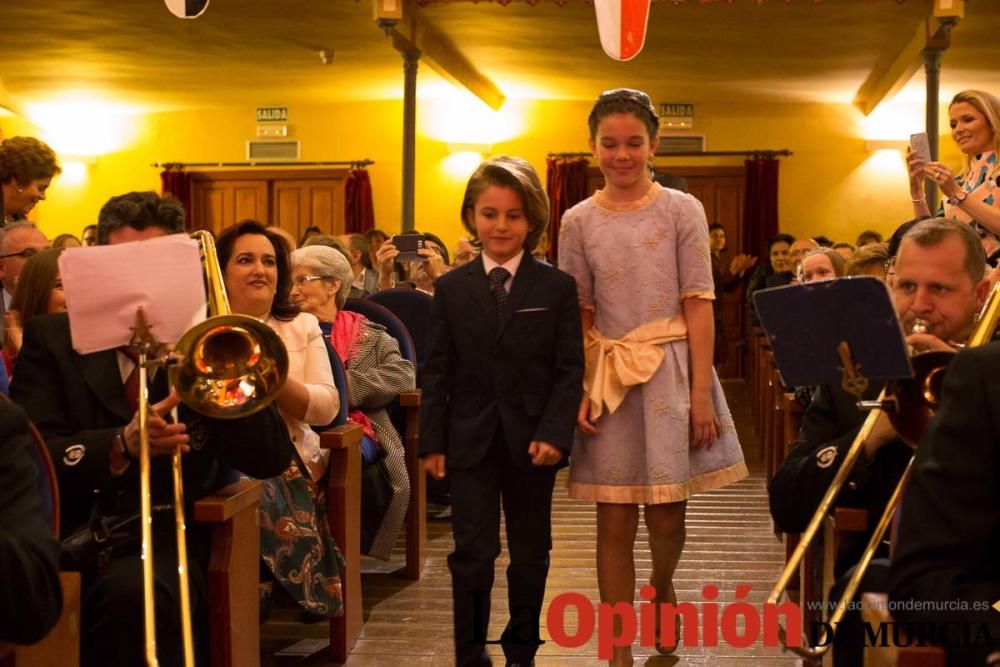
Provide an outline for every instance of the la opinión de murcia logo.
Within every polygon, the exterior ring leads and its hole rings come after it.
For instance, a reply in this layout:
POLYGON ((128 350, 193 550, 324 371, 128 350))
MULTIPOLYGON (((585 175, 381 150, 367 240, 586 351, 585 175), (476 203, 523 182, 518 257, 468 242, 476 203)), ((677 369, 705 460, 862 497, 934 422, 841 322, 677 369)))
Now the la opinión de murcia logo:
MULTIPOLYGON (((703 585, 700 608, 691 602, 655 604, 656 589, 649 585, 641 587, 638 612, 631 603, 594 603, 583 594, 571 592, 559 594, 551 601, 546 615, 547 627, 553 641, 564 648, 578 648, 588 643, 597 631, 598 657, 603 660, 611 659, 615 647, 631 646, 638 637, 640 646, 655 647, 658 633, 661 647, 677 645, 675 617, 680 617, 681 634, 680 643, 685 646, 717 647, 721 641, 732 648, 747 648, 761 641, 765 647, 801 647, 803 640, 801 607, 795 602, 754 604, 746 601, 752 589, 748 584, 735 587, 735 601, 718 604, 719 590, 716 585, 703 585), (656 627, 657 608, 659 612, 659 634, 656 627)), ((993 638, 986 623, 945 622, 937 623, 908 623, 889 621, 876 624, 863 624, 863 632, 846 637, 848 641, 870 646, 995 646, 1000 637, 993 638)), ((940 603, 901 601, 894 604, 893 609, 953 610, 968 609, 984 611, 991 607, 1000 613, 1000 601, 991 606, 986 602, 953 601, 940 603)), ((830 644, 839 627, 821 621, 810 624, 809 633, 812 646, 830 644)), ((535 633, 533 643, 543 643, 535 633)))
POLYGON ((550 603, 546 617, 548 630, 554 642, 564 647, 575 649, 591 641, 596 628, 598 639, 598 658, 609 661, 615 647, 631 646, 638 636, 640 646, 655 646, 658 633, 661 646, 677 645, 675 617, 681 618, 681 643, 686 646, 717 647, 720 639, 733 648, 748 648, 762 638, 765 646, 779 646, 779 632, 783 624, 791 641, 801 646, 802 625, 800 606, 790 601, 779 604, 764 604, 761 608, 745 600, 753 588, 748 585, 738 585, 735 590, 735 601, 721 605, 717 603, 719 590, 717 586, 709 584, 702 587, 703 601, 700 608, 689 602, 655 604, 656 589, 648 584, 640 589, 641 602, 637 614, 633 605, 628 603, 601 603, 596 606, 583 594, 570 592, 558 595, 550 603), (575 630, 567 631, 566 616, 571 610, 576 619, 575 630), (657 606, 659 610, 659 634, 656 627, 657 606))

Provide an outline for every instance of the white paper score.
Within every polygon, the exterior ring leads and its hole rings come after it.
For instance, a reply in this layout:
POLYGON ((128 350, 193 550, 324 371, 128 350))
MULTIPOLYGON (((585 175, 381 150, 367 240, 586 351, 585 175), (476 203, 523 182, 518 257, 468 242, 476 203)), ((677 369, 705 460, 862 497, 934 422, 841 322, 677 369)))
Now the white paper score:
POLYGON ((57 260, 65 291, 73 348, 81 355, 127 345, 132 337, 138 308, 143 307, 153 338, 160 343, 174 344, 189 327, 205 318, 206 302, 198 243, 185 234, 176 234, 147 240, 113 245, 66 249, 57 260))

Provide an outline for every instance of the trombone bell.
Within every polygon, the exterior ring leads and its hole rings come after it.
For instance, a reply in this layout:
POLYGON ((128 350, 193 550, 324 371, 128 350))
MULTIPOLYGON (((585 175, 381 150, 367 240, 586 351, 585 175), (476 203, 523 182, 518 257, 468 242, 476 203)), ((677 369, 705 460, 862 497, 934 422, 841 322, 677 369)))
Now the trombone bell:
POLYGON ((287 376, 288 363, 287 352, 279 337, 267 324, 246 316, 234 315, 221 315, 209 319, 187 331, 175 347, 174 358, 180 360, 170 367, 170 380, 183 402, 196 411, 212 418, 231 419, 253 414, 271 402, 287 376))

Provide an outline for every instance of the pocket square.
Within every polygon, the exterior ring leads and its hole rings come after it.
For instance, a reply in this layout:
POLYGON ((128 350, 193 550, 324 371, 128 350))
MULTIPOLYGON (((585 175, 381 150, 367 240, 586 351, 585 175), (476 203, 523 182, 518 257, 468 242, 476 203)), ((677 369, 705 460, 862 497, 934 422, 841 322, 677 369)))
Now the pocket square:
POLYGON ((547 311, 550 309, 546 307, 536 307, 534 308, 525 308, 514 311, 517 313, 521 313, 540 312, 547 311))

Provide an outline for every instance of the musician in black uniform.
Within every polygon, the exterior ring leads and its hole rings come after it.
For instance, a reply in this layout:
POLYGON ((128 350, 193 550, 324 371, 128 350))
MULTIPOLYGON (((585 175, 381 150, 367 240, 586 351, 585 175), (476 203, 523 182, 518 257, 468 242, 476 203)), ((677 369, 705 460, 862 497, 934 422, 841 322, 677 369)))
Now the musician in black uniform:
MULTIPOLYGON (((917 450, 913 470, 904 492, 889 578, 894 620, 943 626, 947 623, 968 624, 978 645, 948 647, 948 665, 984 665, 986 656, 992 654, 1000 663, 1000 613, 991 607, 1000 599, 1000 383, 1000 343, 962 351, 947 369, 940 405, 917 450), (939 603, 924 610, 908 602, 939 603)), ((952 625, 948 636, 954 643, 961 643, 962 629, 952 625)))
MULTIPOLYGON (((63 537, 76 536, 101 519, 110 524, 131 519, 114 539, 111 554, 77 563, 83 574, 81 663, 85 666, 136 665, 144 663, 143 596, 139 532, 138 415, 135 408, 138 384, 131 380, 136 363, 121 349, 81 355, 73 350, 66 313, 37 316, 26 325, 11 394, 41 431, 56 466, 61 494, 63 537)), ((178 398, 168 392, 166 373, 160 368, 151 380, 150 395, 154 413, 149 420, 152 462, 151 486, 153 506, 167 506, 172 502, 170 453, 180 447, 184 452, 185 498, 188 504, 230 482, 236 469, 258 478, 274 477, 283 471, 294 453, 284 425, 274 406, 242 419, 220 420, 201 416, 181 405, 178 424, 169 423, 164 417, 178 398)), ((149 192, 128 194, 113 198, 99 212, 98 239, 103 245, 148 239, 184 231, 184 213, 179 201, 149 192)), ((161 666, 182 664, 174 517, 172 509, 153 513, 158 652, 161 666)), ((189 522, 187 535, 193 620, 198 651, 203 656, 207 648, 207 590, 206 573, 210 539, 208 529, 189 522)))
MULTIPOLYGON (((895 310, 905 331, 912 331, 916 320, 923 320, 927 333, 911 333, 905 340, 916 351, 953 350, 951 343, 964 342, 973 329, 975 317, 984 303, 990 285, 985 276, 985 258, 977 234, 966 224, 940 218, 932 218, 915 223, 904 235, 896 259, 892 291, 895 310)), ((855 398, 839 387, 823 385, 804 414, 800 434, 769 486, 771 513, 778 531, 802 532, 814 514, 867 415, 855 407, 855 398)), ((863 453, 835 504, 869 510, 869 527, 875 526, 900 478, 913 451, 901 441, 884 413, 865 443, 863 453)), ((865 533, 844 542, 834 570, 839 576, 855 563, 870 535, 865 533)), ((871 567, 862 587, 864 591, 886 591, 885 567, 871 567)), ((854 664, 843 649, 835 652, 836 664, 854 664)), ((864 398, 874 398, 882 387, 871 386, 864 398)), ((829 596, 832 600, 846 582, 838 582, 829 596)))

